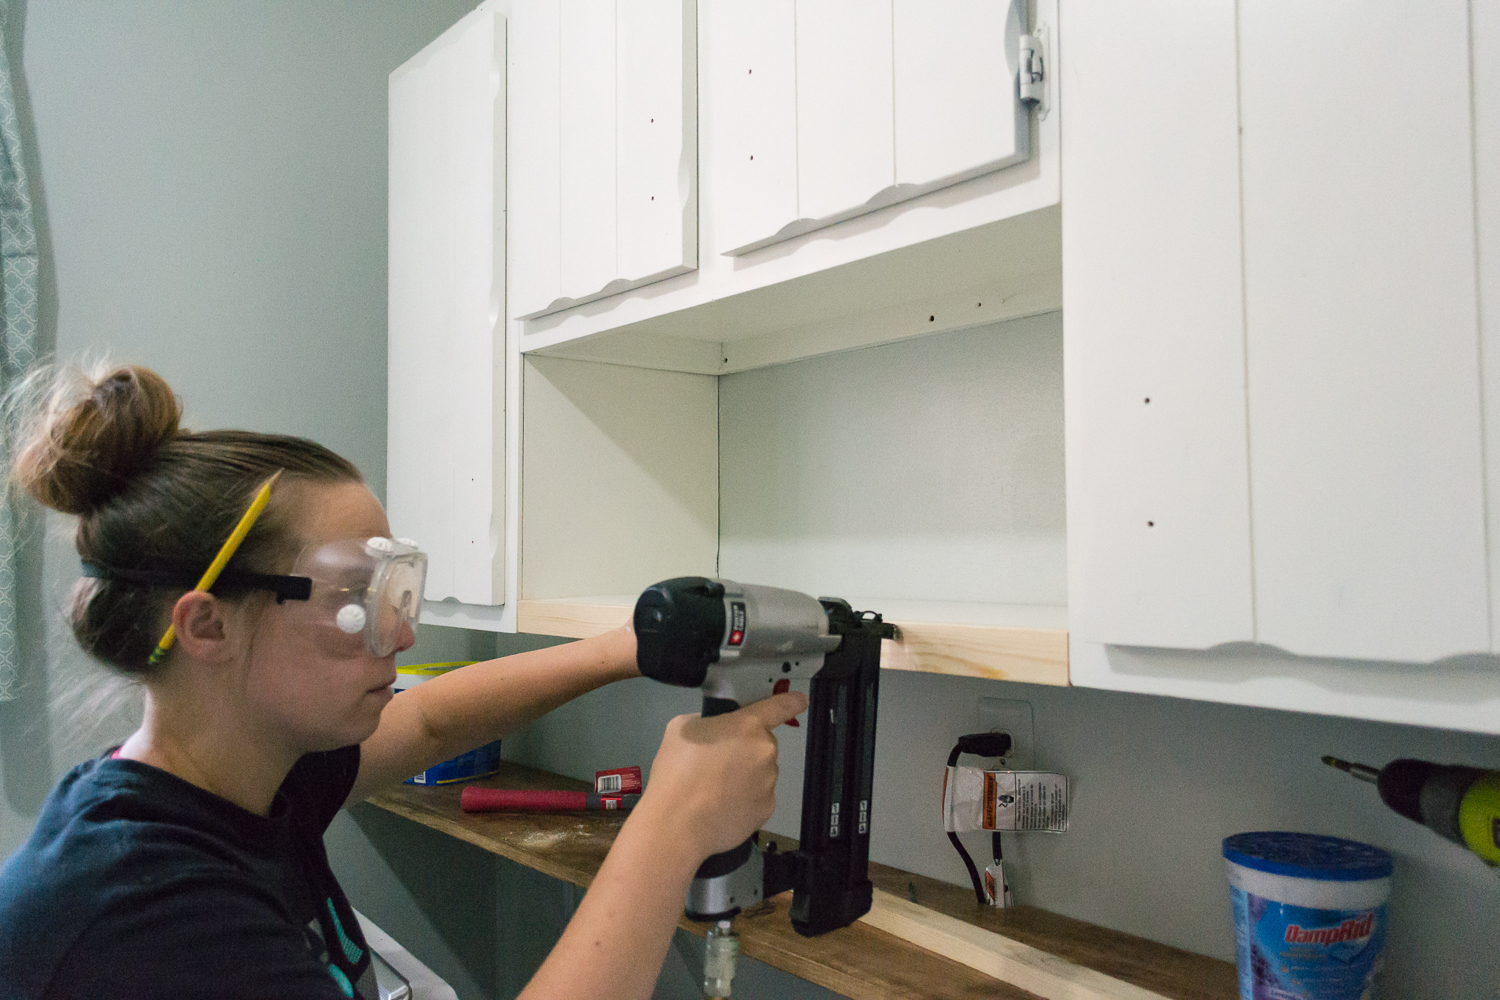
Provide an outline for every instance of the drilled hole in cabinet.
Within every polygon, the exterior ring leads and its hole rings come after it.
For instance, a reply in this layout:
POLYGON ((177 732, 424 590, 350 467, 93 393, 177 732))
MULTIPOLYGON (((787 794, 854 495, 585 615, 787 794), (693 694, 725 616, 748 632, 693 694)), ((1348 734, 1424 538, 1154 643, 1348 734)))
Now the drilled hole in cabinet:
POLYGON ((934 322, 935 320, 935 315, 930 315, 929 318, 929 322, 934 322))
POLYGON ((1151 401, 1150 397, 1145 397, 1144 399, 1144 403, 1145 405, 1149 405, 1151 401))
POLYGON ((1147 524, 1148 527, 1154 527, 1154 521, 1148 521, 1147 524))

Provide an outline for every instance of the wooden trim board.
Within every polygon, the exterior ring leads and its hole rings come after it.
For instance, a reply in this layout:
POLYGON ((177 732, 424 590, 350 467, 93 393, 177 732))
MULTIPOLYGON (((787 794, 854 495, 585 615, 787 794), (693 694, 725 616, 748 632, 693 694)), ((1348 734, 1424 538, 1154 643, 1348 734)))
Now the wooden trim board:
POLYGON ((907 941, 1037 995, 1045 1000, 1166 1000, 1161 995, 992 932, 876 889, 871 911, 859 919, 907 941))
MULTIPOLYGON (((1065 629, 1032 628, 911 621, 896 621, 898 640, 885 642, 882 652, 882 666, 890 669, 1064 686, 1068 684, 1069 632, 1065 629)), ((522 600, 517 603, 517 629, 522 632, 584 639, 624 624, 632 610, 629 606, 562 601, 522 600)))

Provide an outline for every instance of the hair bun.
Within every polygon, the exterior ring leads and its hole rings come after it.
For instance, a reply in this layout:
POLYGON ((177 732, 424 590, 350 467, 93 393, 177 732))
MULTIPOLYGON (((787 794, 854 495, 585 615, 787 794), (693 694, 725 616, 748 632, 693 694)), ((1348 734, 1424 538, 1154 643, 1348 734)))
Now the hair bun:
POLYGON ((53 373, 29 427, 23 432, 13 469, 16 481, 42 504, 67 514, 88 514, 125 490, 138 472, 150 465, 161 446, 178 435, 181 405, 163 377, 141 366, 123 366, 91 380, 74 369, 53 373))

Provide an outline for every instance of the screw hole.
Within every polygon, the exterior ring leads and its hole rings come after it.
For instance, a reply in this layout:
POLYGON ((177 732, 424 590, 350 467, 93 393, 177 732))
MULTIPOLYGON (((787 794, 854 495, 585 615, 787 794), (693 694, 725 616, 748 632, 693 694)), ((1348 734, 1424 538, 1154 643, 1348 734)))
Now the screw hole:
POLYGON ((1151 401, 1150 397, 1145 397, 1144 400, 1144 404, 1148 405, 1152 402, 1151 401))
POLYGON ((1150 521, 1148 520, 1147 524, 1148 528, 1150 527, 1154 527, 1154 521, 1150 521))
POLYGON ((754 158, 753 154, 752 153, 749 158, 752 162, 754 158))
POLYGON ((976 305, 976 308, 982 308, 983 303, 979 301, 976 305))
POLYGON ((929 318, 929 322, 934 322, 935 320, 935 315, 930 315, 929 318))

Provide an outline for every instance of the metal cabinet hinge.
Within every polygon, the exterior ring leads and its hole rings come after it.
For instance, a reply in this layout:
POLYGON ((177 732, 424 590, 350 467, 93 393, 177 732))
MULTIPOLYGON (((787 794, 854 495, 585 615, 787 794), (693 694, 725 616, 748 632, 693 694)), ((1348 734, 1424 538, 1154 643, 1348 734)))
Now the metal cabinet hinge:
POLYGON ((1021 36, 1019 42, 1018 96, 1020 101, 1030 107, 1035 107, 1044 115, 1048 106, 1045 55, 1047 48, 1046 25, 1038 25, 1034 31, 1021 36))

